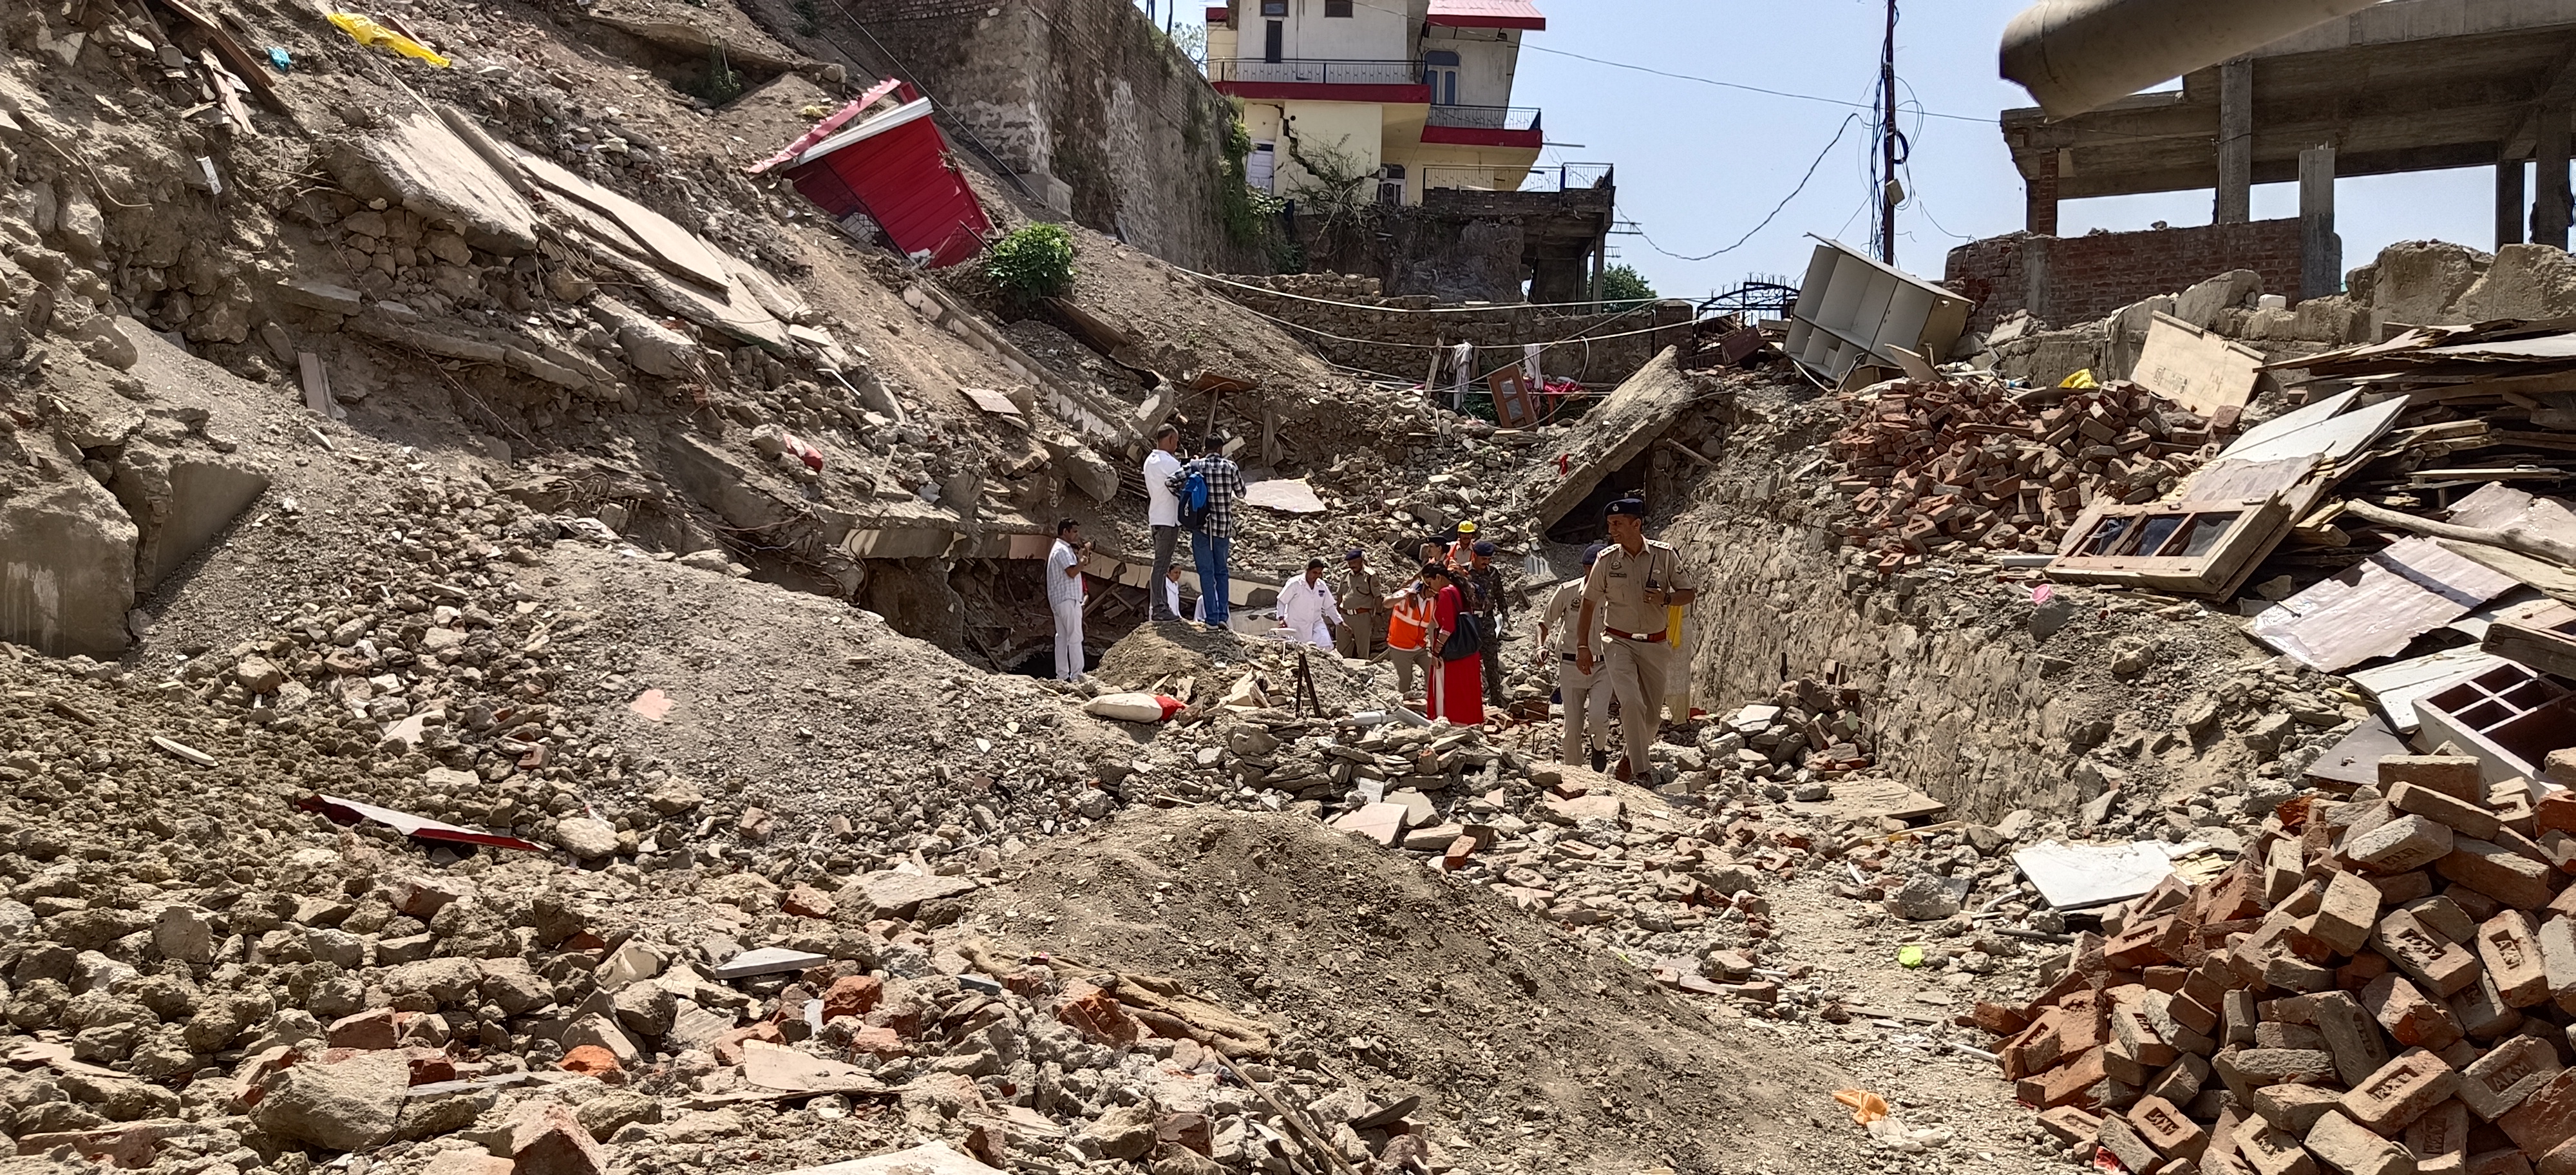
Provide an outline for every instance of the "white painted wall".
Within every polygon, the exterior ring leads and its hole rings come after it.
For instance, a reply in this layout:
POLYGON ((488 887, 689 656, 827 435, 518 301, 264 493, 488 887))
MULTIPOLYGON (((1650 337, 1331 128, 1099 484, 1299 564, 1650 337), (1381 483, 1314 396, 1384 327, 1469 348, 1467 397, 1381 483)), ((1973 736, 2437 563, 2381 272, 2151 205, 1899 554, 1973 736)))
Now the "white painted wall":
POLYGON ((1457 102, 1463 105, 1510 106, 1521 33, 1517 30, 1459 29, 1437 28, 1423 39, 1422 50, 1449 50, 1457 53, 1461 62, 1457 102))

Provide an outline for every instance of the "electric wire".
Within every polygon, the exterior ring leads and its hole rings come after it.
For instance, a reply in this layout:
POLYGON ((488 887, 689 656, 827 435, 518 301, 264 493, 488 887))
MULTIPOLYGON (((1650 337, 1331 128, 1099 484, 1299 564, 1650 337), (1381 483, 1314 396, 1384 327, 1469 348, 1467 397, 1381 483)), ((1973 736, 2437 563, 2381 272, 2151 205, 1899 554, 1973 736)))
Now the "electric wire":
POLYGON ((1824 161, 1836 147, 1853 124, 1860 121, 1860 115, 1848 114, 1824 149, 1818 153, 1795 188, 1777 204, 1761 221, 1732 244, 1705 254, 1686 256, 1664 248, 1640 227, 1639 234, 1654 251, 1676 260, 1691 262, 1705 261, 1741 248, 1774 222, 1780 213, 1805 190, 1824 161))

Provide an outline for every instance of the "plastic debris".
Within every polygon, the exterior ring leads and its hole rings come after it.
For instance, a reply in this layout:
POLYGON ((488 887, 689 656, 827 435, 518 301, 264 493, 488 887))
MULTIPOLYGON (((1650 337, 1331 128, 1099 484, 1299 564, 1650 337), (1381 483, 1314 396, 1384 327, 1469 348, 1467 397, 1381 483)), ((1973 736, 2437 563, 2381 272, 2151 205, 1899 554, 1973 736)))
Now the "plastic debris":
POLYGON ((544 846, 516 837, 467 828, 395 810, 324 794, 316 794, 295 801, 295 807, 304 811, 320 814, 337 824, 353 825, 363 821, 371 821, 387 826, 408 837, 419 841, 477 845, 543 853, 544 846))
POLYGON ((1845 1088, 1836 1092, 1833 1096, 1838 1103, 1850 1109, 1856 1124, 1865 1125, 1889 1116, 1890 1111, 1887 1103, 1881 1095, 1853 1088, 1845 1088))
POLYGON ((405 36, 390 29, 363 15, 333 11, 326 13, 326 18, 363 46, 371 48, 381 46, 438 68, 448 68, 451 64, 450 59, 405 36))
POLYGON ((274 69, 281 73, 292 72, 294 62, 291 54, 284 47, 270 46, 265 51, 267 60, 274 69))
POLYGON ((1907 944, 1899 948, 1897 960, 1901 966, 1908 968, 1917 968, 1923 965, 1925 958, 1924 948, 1918 944, 1907 944))

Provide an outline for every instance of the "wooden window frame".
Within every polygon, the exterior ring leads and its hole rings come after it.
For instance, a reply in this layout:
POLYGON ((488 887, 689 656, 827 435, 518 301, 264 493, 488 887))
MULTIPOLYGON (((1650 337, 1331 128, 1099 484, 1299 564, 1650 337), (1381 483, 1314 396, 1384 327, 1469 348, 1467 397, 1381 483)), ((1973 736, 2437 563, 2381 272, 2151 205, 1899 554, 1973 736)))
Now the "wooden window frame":
POLYGON ((2124 505, 2102 501, 2087 509, 2068 531, 2057 559, 2046 568, 2049 578, 2073 582, 2120 584, 2202 595, 2218 595, 2229 591, 2252 560, 2268 550, 2276 534, 2291 522, 2290 507, 2276 495, 2259 498, 2124 505), (2082 550, 2106 524, 2126 521, 2111 554, 2085 554, 2082 550), (2193 555, 2181 554, 2176 544, 2215 522, 2222 528, 2193 555), (2156 530, 2157 551, 2143 553, 2133 549, 2152 530, 2156 530), (2173 520, 2169 529, 2155 526, 2163 520, 2173 520))

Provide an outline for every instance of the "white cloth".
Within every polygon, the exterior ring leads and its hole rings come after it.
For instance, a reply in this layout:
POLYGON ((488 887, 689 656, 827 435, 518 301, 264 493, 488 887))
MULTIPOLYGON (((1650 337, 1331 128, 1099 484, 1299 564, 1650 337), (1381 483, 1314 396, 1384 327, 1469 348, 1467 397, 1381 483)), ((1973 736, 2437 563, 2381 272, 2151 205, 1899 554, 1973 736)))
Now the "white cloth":
POLYGON ((1166 578, 1164 585, 1167 611, 1170 616, 1177 617, 1181 615, 1181 603, 1182 597, 1179 581, 1166 578))
POLYGON ((1052 605, 1055 623, 1055 650, 1056 678, 1071 681, 1079 680, 1084 670, 1083 612, 1080 596, 1071 599, 1054 601, 1052 605))
POLYGON ((1544 344, 1531 343, 1523 345, 1523 366, 1532 391, 1543 389, 1545 382, 1542 366, 1542 356, 1545 349, 1544 344))
POLYGON ((1143 472, 1149 499, 1148 525, 1153 526, 1178 526, 1181 522, 1181 507, 1177 493, 1168 487, 1170 479, 1182 473, 1182 464, 1175 454, 1159 449, 1152 449, 1145 457, 1143 472))
POLYGON ((1280 590, 1279 613, 1285 626, 1290 629, 1297 639, 1327 649, 1334 648, 1328 624, 1340 624, 1344 619, 1335 600, 1330 581, 1319 578, 1312 583, 1301 573, 1287 581, 1280 590))
POLYGON ((1078 606, 1083 599, 1083 583, 1080 575, 1067 575, 1068 570, 1079 566, 1081 557, 1072 545, 1059 538, 1050 550, 1046 566, 1046 582, 1048 598, 1051 604, 1059 606, 1069 600, 1078 606))
POLYGON ((1452 346, 1451 358, 1454 374, 1453 397, 1453 411, 1463 413, 1473 374, 1475 348, 1473 344, 1462 342, 1452 346))

